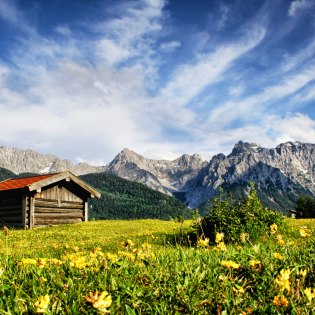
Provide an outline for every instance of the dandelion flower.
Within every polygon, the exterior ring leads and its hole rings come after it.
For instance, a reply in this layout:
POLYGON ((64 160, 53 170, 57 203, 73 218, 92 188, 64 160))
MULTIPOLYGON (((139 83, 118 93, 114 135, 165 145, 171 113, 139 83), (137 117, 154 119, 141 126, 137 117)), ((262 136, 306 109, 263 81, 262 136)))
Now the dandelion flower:
POLYGON ((262 264, 259 260, 253 259, 249 261, 249 266, 255 271, 259 271, 263 269, 263 265, 262 264))
POLYGON ((307 288, 303 291, 310 303, 311 303, 313 298, 315 298, 315 290, 313 290, 313 293, 311 288, 307 288))
POLYGON ((226 246, 224 242, 219 242, 216 247, 218 249, 222 251, 227 251, 227 250, 226 246))
POLYGON ((91 303, 95 309, 96 309, 102 313, 105 314, 105 313, 109 313, 111 312, 107 309, 111 306, 112 302, 111 294, 110 296, 107 291, 104 291, 101 293, 97 291, 94 293, 90 292, 90 296, 86 298, 86 301, 91 303))
POLYGON ((234 262, 229 260, 227 261, 223 260, 221 263, 222 266, 225 267, 232 269, 237 269, 241 266, 240 265, 234 262))
POLYGON ((233 291, 236 293, 240 294, 244 294, 245 293, 245 289, 241 286, 237 285, 236 284, 234 288, 233 286, 233 291))
POLYGON ((279 234, 276 236, 277 242, 278 244, 282 246, 285 245, 285 241, 283 240, 283 236, 279 234))
POLYGON ((291 275, 290 269, 282 269, 280 272, 280 273, 275 280, 276 283, 280 288, 283 291, 287 290, 289 293, 290 289, 290 273, 291 275))
POLYGON ((282 307, 287 307, 289 303, 286 297, 282 295, 278 295, 276 296, 275 296, 272 302, 274 305, 282 307))
POLYGON ((204 238, 206 239, 199 238, 197 243, 198 247, 207 247, 209 244, 209 238, 204 238))
POLYGON ((34 305, 36 308, 36 313, 46 313, 48 311, 48 307, 50 302, 50 298, 48 294, 44 295, 46 296, 40 296, 38 300, 34 303, 34 305))
POLYGON ((311 236, 311 232, 306 226, 302 226, 301 228, 300 226, 299 232, 301 237, 309 237, 311 236))
POLYGON ((108 253, 107 252, 107 257, 110 261, 112 264, 116 264, 117 263, 119 259, 117 255, 116 254, 108 253))
POLYGON ((279 260, 283 259, 283 256, 279 253, 274 253, 273 256, 275 259, 279 259, 279 260))
POLYGON ((215 241, 217 244, 221 242, 222 240, 223 242, 224 234, 223 232, 219 233, 216 233, 215 241))
POLYGON ((274 225, 273 223, 270 227, 270 233, 274 235, 276 234, 278 229, 278 225, 274 223, 274 225))
POLYGON ((298 276, 303 277, 301 278, 305 278, 307 274, 307 270, 303 269, 305 270, 301 270, 297 272, 298 276))

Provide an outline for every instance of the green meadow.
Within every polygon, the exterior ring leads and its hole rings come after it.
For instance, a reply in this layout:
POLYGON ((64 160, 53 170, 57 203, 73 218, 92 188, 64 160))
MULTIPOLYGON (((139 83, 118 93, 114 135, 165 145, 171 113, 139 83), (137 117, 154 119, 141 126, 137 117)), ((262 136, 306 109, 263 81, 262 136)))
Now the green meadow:
POLYGON ((178 222, 154 220, 145 220, 123 221, 118 220, 98 221, 29 230, 2 229, 0 237, 0 314, 187 314, 235 314, 239 315, 252 314, 315 314, 315 220, 300 220, 286 219, 281 227, 274 226, 258 240, 253 241, 240 234, 240 241, 233 244, 224 244, 224 235, 218 235, 218 239, 211 244, 205 239, 199 239, 196 245, 190 243, 188 235, 192 221, 178 222))

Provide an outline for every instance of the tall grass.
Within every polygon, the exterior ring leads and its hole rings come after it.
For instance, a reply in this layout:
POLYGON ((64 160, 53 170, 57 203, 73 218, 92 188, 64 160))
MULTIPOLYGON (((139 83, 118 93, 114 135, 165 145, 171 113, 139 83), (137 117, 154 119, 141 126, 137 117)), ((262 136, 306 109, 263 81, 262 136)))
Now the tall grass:
POLYGON ((34 314, 39 312, 49 314, 97 314, 110 312, 112 314, 291 314, 310 314, 315 312, 315 253, 314 220, 288 220, 283 230, 270 231, 254 242, 248 238, 233 245, 220 246, 199 242, 196 248, 183 241, 190 222, 185 222, 183 227, 179 223, 153 220, 140 220, 138 221, 97 221, 68 226, 50 227, 30 231, 10 230, 8 235, 1 233, 0 278, 0 314, 34 314), (178 243, 169 243, 168 239, 176 239, 178 243), (180 246, 181 241, 188 246, 180 246))

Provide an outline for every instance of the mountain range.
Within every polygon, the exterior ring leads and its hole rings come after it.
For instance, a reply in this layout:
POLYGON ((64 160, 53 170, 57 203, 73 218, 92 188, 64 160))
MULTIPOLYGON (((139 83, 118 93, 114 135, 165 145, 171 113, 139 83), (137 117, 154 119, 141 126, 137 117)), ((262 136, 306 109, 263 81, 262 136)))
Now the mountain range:
POLYGON ((53 155, 40 154, 30 150, 23 150, 12 148, 0 147, 0 167, 16 173, 30 172, 35 173, 69 170, 78 175, 93 173, 106 173, 143 184, 153 189, 168 195, 173 195, 191 208, 199 207, 202 209, 209 200, 216 196, 220 188, 231 193, 237 197, 244 196, 251 181, 256 183, 257 191, 265 206, 284 211, 291 209, 294 205, 296 198, 300 195, 306 195, 315 196, 315 144, 296 142, 288 142, 280 144, 276 147, 271 149, 262 147, 256 144, 239 141, 228 156, 221 153, 214 156, 208 161, 203 160, 199 154, 189 155, 185 154, 174 160, 155 160, 146 158, 129 149, 125 149, 121 152, 106 166, 98 167, 83 163, 76 165, 67 160, 62 160, 53 155))

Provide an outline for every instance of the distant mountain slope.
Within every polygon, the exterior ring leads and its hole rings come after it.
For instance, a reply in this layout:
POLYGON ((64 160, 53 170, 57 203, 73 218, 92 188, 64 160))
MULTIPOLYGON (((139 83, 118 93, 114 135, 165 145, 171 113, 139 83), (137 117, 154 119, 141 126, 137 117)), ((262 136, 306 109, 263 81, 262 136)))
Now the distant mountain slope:
POLYGON ((235 146, 231 154, 227 156, 220 154, 213 157, 205 169, 203 170, 201 178, 190 182, 191 189, 185 196, 188 203, 193 207, 198 206, 216 195, 219 187, 237 194, 244 194, 244 189, 247 189, 249 182, 252 181, 257 184, 257 189, 265 206, 269 206, 284 211, 292 208, 298 195, 302 194, 315 195, 315 145, 311 144, 294 143, 290 142, 280 145, 273 149, 262 148, 254 144, 245 143, 240 141, 235 146))
POLYGON ((148 218, 167 219, 174 218, 178 216, 182 216, 186 218, 190 217, 190 210, 182 203, 173 197, 169 196, 147 187, 142 184, 123 179, 113 175, 104 173, 96 173, 79 176, 80 178, 100 191, 102 195, 101 199, 94 199, 90 200, 91 207, 89 211, 91 217, 99 219, 131 219, 148 218))
POLYGON ((201 168, 207 164, 201 157, 197 154, 191 156, 186 154, 172 161, 164 160, 158 160, 148 159, 128 149, 125 149, 117 155, 114 159, 106 168, 106 172, 134 181, 147 185, 149 187, 170 195, 174 192, 181 191, 187 182, 196 176, 201 168))
POLYGON ((245 195, 250 181, 254 181, 265 206, 269 206, 286 212, 292 208, 298 195, 303 194, 315 197, 315 144, 292 142, 283 143, 272 149, 264 148, 256 144, 239 141, 229 155, 217 154, 209 161, 204 161, 198 154, 190 155, 185 154, 177 159, 170 161, 148 159, 126 148, 117 155, 111 163, 104 167, 96 167, 85 164, 74 165, 69 161, 60 159, 53 155, 47 155, 39 154, 31 150, 22 150, 11 148, 0 147, 0 167, 5 168, 17 174, 22 172, 41 173, 56 171, 70 170, 76 174, 100 173, 104 172, 118 176, 125 179, 143 184, 150 188, 170 196, 173 195, 191 208, 199 207, 205 204, 217 194, 220 187, 233 193, 237 196, 245 195))
POLYGON ((299 194, 315 195, 315 145, 297 142, 290 142, 284 143, 272 149, 262 148, 256 144, 239 141, 234 147, 230 155, 219 154, 214 156, 209 162, 202 161, 198 155, 189 156, 185 155, 173 161, 164 161, 147 159, 129 150, 122 151, 108 166, 107 171, 122 177, 143 183, 150 187, 173 194, 192 208, 198 207, 216 195, 220 186, 225 190, 231 191, 236 195, 245 195, 250 180, 257 183, 257 189, 265 205, 284 211, 292 208, 296 199, 299 194))
POLYGON ((61 160, 56 156, 52 154, 41 154, 36 152, 32 150, 23 150, 16 148, 11 148, 0 146, 0 168, 4 168, 9 170, 16 174, 23 173, 37 173, 39 174, 44 173, 65 171, 67 170, 72 172, 77 175, 104 171, 104 167, 100 167, 92 166, 86 163, 80 163, 76 165, 72 164, 72 162, 68 160, 61 160))

